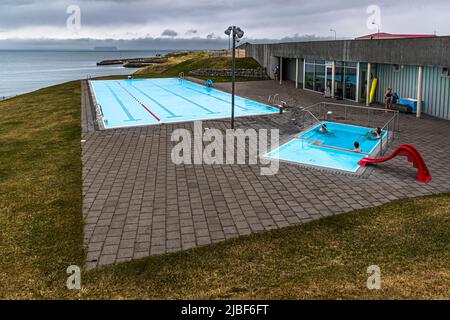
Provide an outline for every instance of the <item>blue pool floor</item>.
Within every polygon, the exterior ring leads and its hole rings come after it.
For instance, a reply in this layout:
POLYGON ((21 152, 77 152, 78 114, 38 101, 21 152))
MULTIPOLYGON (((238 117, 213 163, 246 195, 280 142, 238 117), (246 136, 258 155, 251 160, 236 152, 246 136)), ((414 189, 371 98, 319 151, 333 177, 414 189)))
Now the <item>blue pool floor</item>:
MULTIPOLYGON (((105 128, 115 128, 144 125, 213 119, 227 118, 231 116, 231 94, 210 88, 185 80, 174 78, 156 79, 110 80, 91 80, 91 85, 96 104, 100 105, 103 123, 105 128)), ((235 117, 274 114, 279 112, 277 108, 272 107, 251 100, 236 96, 235 101, 235 117)))

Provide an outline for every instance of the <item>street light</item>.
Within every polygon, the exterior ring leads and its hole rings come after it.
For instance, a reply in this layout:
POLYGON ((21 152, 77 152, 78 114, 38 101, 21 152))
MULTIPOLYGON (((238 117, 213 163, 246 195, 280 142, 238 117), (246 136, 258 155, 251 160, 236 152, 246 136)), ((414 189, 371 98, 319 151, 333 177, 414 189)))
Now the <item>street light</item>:
POLYGON ((227 36, 231 36, 232 40, 232 92, 231 125, 231 129, 234 129, 234 119, 235 99, 235 72, 236 66, 235 62, 236 54, 235 55, 236 47, 236 41, 238 41, 244 36, 244 32, 238 27, 234 26, 230 26, 229 28, 224 31, 227 36))
POLYGON ((329 30, 332 32, 334 32, 335 36, 335 40, 337 40, 337 34, 336 30, 332 29, 329 30))

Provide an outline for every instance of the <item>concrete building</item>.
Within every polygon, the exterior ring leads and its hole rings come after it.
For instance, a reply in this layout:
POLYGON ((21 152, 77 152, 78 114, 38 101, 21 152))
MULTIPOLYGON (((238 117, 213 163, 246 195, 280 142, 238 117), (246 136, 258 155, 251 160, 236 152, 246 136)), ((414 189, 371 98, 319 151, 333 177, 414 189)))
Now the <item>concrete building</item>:
POLYGON ((439 118, 450 119, 450 37, 433 37, 410 37, 390 39, 365 39, 352 40, 264 44, 242 44, 246 51, 246 56, 252 57, 266 68, 270 77, 274 77, 273 71, 277 65, 280 69, 280 85, 285 81, 294 81, 297 88, 316 92, 323 94, 328 90, 334 98, 345 99, 370 104, 370 93, 374 78, 378 81, 373 103, 384 103, 384 94, 389 85, 402 98, 417 99, 417 114, 419 118, 422 112, 439 118))

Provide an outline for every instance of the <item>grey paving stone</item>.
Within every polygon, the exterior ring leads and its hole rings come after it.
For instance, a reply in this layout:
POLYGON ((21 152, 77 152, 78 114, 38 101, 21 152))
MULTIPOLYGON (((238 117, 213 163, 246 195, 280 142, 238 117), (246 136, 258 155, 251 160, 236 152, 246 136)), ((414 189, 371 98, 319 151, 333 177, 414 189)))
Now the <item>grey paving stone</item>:
MULTIPOLYGON (((412 115, 400 114, 401 133, 388 152, 403 143, 412 143, 422 152, 434 179, 426 185, 415 182, 416 170, 404 159, 399 158, 373 167, 364 178, 311 169, 280 161, 279 172, 273 176, 263 176, 259 174, 260 165, 174 165, 171 161, 171 132, 177 128, 193 129, 193 123, 183 123, 97 131, 85 81, 82 85, 82 138, 86 140, 82 147, 83 176, 83 214, 85 218, 84 239, 87 248, 86 267, 90 268, 179 250, 183 250, 261 231, 309 222, 313 220, 362 208, 377 206, 398 199, 450 191, 450 122, 426 116, 419 120, 412 115)), ((264 103, 269 94, 275 92, 293 99, 297 105, 311 105, 324 99, 320 95, 295 89, 290 83, 280 86, 273 81, 237 83, 237 94, 264 103)), ((296 114, 292 110, 282 115, 236 118, 237 128, 281 128, 281 141, 288 141, 292 132, 298 131, 291 120, 296 114)), ((228 120, 204 121, 203 126, 222 130, 229 128, 228 120)), ((219 89, 229 92, 230 84, 216 84, 219 89)))

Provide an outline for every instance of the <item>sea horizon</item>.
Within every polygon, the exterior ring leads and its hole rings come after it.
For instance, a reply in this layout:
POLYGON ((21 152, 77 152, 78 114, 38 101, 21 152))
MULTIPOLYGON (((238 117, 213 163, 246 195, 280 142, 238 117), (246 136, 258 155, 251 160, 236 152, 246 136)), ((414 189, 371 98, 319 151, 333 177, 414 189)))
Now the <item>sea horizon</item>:
POLYGON ((125 68, 121 65, 97 66, 97 62, 104 60, 149 57, 153 57, 159 54, 163 55, 172 52, 180 50, 167 50, 163 49, 159 50, 100 50, 50 49, 0 49, 0 59, 2 62, 2 67, 0 70, 0 100, 35 91, 47 87, 75 80, 85 79, 88 77, 95 77, 117 75, 128 75, 133 73, 138 69, 134 68, 125 68))

